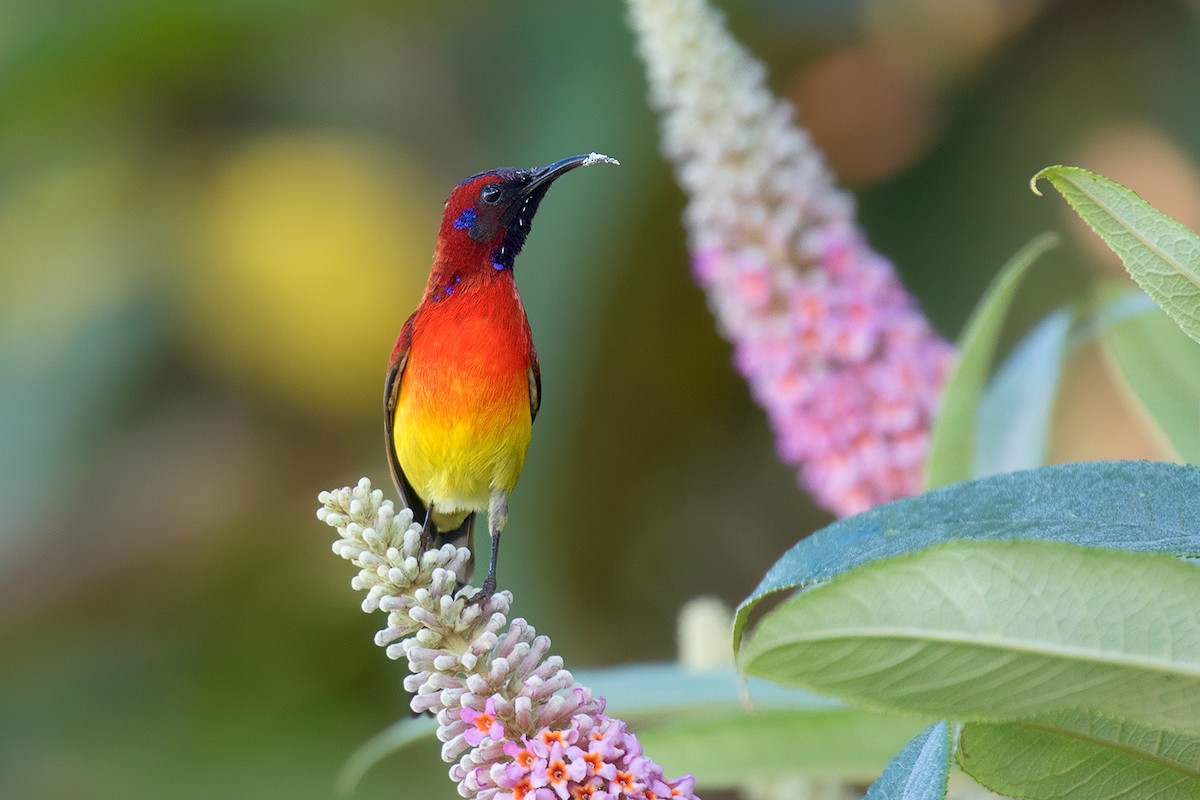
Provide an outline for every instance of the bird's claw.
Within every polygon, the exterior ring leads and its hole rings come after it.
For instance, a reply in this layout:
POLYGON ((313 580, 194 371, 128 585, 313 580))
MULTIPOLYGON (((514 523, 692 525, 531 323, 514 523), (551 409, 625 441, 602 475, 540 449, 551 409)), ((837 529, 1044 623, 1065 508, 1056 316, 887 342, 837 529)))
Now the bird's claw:
POLYGON ((494 577, 490 576, 484 580, 480 588, 467 602, 467 606, 481 606, 487 602, 495 594, 496 588, 496 581, 494 577))
POLYGON ((429 532, 427 528, 423 528, 420 535, 419 544, 422 553, 435 549, 435 544, 432 536, 429 532))

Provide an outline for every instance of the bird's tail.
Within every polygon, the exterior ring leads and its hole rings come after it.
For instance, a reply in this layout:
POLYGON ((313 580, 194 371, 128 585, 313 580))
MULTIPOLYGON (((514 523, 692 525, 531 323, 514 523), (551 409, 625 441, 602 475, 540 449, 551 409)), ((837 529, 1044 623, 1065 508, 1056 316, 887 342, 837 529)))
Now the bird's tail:
POLYGON ((474 530, 477 512, 469 514, 457 528, 449 531, 437 531, 439 544, 449 543, 457 547, 467 547, 471 552, 471 559, 463 570, 463 574, 457 575, 460 586, 464 586, 470 582, 474 574, 475 564, 474 530))

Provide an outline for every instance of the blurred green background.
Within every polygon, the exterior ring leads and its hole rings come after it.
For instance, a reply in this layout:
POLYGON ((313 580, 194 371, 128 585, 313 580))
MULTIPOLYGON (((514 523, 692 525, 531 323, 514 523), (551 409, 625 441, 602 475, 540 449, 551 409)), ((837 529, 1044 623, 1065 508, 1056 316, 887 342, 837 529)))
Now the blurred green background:
MULTIPOLYGON (((674 657, 674 616, 682 601, 707 592, 736 603, 788 545, 825 522, 774 457, 771 433, 736 374, 688 271, 679 217, 684 200, 657 152, 655 125, 620 3, 211 0, 2 3, 0 7, 0 781, 1 798, 331 798, 335 775, 355 746, 406 712, 401 669, 370 642, 381 621, 358 612, 348 565, 329 554, 332 532, 314 518, 317 492, 369 477, 386 486, 380 403, 386 356, 423 286, 444 196, 459 179, 493 165, 532 166, 593 149, 621 158, 623 167, 575 173, 551 192, 516 270, 543 364, 544 403, 504 544, 500 581, 573 667, 674 657)), ((863 223, 946 336, 954 337, 995 269, 1035 233, 1064 228, 1069 239, 1024 294, 1024 325, 1118 264, 1071 219, 1058 198, 1035 199, 1026 182, 1040 167, 1065 161, 1109 174, 1194 228, 1200 227, 1200 102, 1200 4, 1183 2, 991 0, 762 0, 725 4, 734 33, 770 66, 773 89, 794 99, 834 169, 859 194, 863 223)), ((1073 363, 1061 399, 1055 459, 1159 454, 1092 353, 1073 363)), ((374 769, 357 797, 455 797, 444 766, 432 756, 420 768, 393 760, 374 769)))

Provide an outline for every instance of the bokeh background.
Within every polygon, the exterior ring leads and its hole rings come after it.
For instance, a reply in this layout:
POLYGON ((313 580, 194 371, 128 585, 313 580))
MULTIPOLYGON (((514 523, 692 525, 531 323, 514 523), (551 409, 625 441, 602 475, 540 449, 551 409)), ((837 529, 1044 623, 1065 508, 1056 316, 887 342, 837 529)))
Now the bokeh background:
MULTIPOLYGON (((332 532, 314 518, 317 492, 368 476, 386 486, 380 403, 386 356, 423 286, 443 198, 459 179, 493 165, 532 166, 591 149, 618 156, 624 166, 572 173, 546 200, 516 272, 541 355, 545 400, 501 555, 500 581, 573 667, 674 657, 674 615, 684 600, 706 592, 736 603, 788 545, 826 522, 774 457, 771 433, 739 380, 688 271, 679 215, 684 199, 657 153, 655 124, 620 3, 263 0, 123 0, 0 3, 0 798, 326 798, 353 748, 406 712, 401 669, 370 642, 381 621, 359 613, 347 564, 329 554, 332 532)), ((1033 234, 1059 228, 1068 239, 1027 287, 1011 336, 1116 264, 1054 197, 1035 199, 1026 182, 1043 165, 1083 165, 1124 182, 1195 229, 1200 226, 1200 101, 1200 3, 1103 0, 758 0, 724 4, 735 34, 769 64, 773 88, 793 99, 844 183, 855 190, 873 245, 893 258, 940 331, 954 338, 994 271, 1033 234)), ((1075 358, 1060 400, 1055 459, 1160 454, 1092 353, 1075 358)), ((357 797, 455 797, 434 758, 420 768, 387 760, 371 772, 357 797)))

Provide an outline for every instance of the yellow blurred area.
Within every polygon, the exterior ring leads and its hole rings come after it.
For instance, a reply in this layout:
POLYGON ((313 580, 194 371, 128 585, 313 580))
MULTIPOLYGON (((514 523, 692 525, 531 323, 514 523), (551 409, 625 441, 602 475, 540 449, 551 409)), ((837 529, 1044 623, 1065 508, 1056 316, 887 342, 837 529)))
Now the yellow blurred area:
POLYGON ((444 194, 402 153, 362 139, 319 133, 278 133, 251 138, 231 149, 215 169, 210 183, 199 191, 195 224, 189 228, 187 248, 193 258, 183 282, 188 335, 193 352, 220 374, 226 372, 292 410, 319 420, 338 415, 366 417, 378 414, 376 402, 392 342, 419 299, 432 258, 440 203, 431 199, 444 194))

